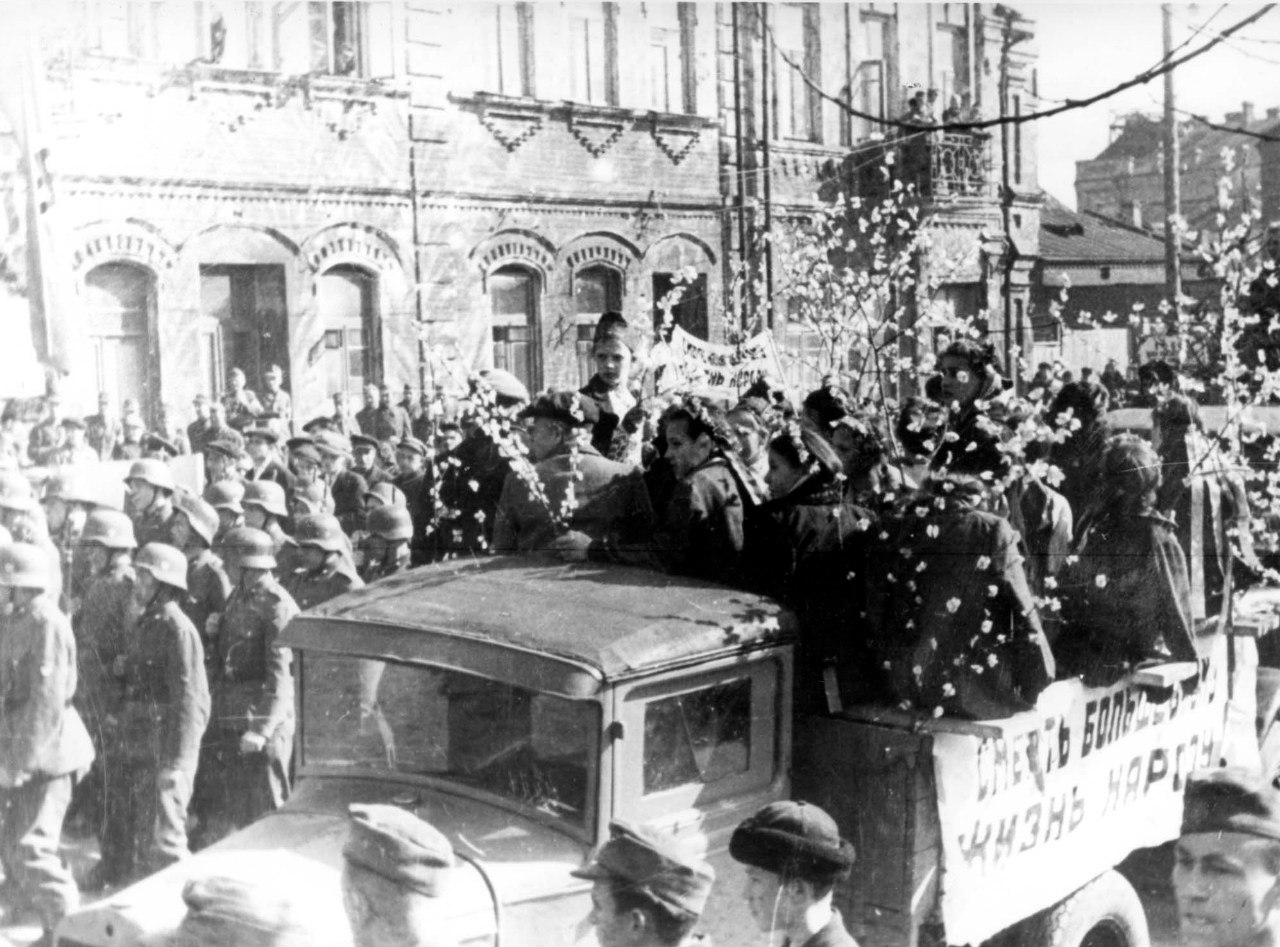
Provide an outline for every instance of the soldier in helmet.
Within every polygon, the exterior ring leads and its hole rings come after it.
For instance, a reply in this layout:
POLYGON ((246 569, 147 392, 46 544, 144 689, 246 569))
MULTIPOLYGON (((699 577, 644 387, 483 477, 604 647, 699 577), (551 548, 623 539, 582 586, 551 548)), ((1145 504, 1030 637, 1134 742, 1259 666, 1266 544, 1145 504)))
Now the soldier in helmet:
POLYGON ((366 583, 403 571, 409 567, 410 554, 409 543, 413 535, 412 519, 407 509, 393 506, 382 506, 375 509, 368 515, 364 562, 362 577, 366 583))
POLYGON ((131 466, 125 481, 127 487, 126 510, 133 521, 136 535, 140 543, 155 542, 172 543, 172 531, 174 515, 173 498, 176 487, 172 472, 165 462, 153 459, 136 460, 131 466))
POLYGON ((209 719, 210 703, 203 649, 197 630, 180 606, 187 593, 187 559, 177 548, 154 542, 141 548, 134 559, 136 600, 142 611, 127 651, 122 731, 124 753, 131 778, 124 833, 134 842, 137 868, 156 871, 188 855, 186 821, 203 734, 209 719))
POLYGON ((299 610, 291 595, 281 587, 272 574, 276 566, 271 538, 264 532, 244 527, 231 531, 224 539, 225 564, 233 585, 231 597, 215 629, 215 675, 211 683, 214 707, 209 738, 200 763, 201 802, 196 808, 201 819, 200 840, 207 844, 279 807, 289 796, 289 762, 295 725, 290 651, 279 644, 279 634, 299 610))
POLYGON ((285 490, 275 481, 263 480, 246 483, 242 505, 245 512, 245 525, 265 532, 272 538, 277 562, 276 574, 278 578, 289 576, 297 564, 297 544, 285 530, 283 524, 289 519, 285 490))
POLYGON ((211 505, 202 499, 184 491, 179 493, 176 503, 178 518, 175 538, 187 561, 187 597, 180 603, 202 638, 202 645, 208 658, 213 652, 213 646, 208 637, 207 628, 211 617, 222 614, 231 593, 231 583, 221 560, 212 550, 219 523, 218 515, 211 505))
POLYGON ((61 554, 49 536, 47 527, 30 482, 18 471, 0 470, 0 525, 7 529, 13 540, 33 544, 42 549, 47 557, 52 571, 52 586, 49 591, 55 602, 60 600, 62 591, 61 554))
POLYGON ((59 551, 62 567, 63 587, 66 598, 73 612, 82 595, 88 572, 86 559, 80 552, 79 540, 89 513, 103 505, 88 487, 85 476, 69 471, 63 471, 47 480, 41 502, 50 537, 59 551))
POLYGON ((101 859, 85 885, 94 891, 125 880, 134 868, 131 839, 122 833, 120 794, 130 792, 128 774, 120 771, 124 763, 118 752, 118 726, 126 677, 125 657, 131 628, 137 613, 134 601, 135 575, 131 561, 136 542, 132 522, 121 511, 99 510, 89 514, 81 538, 89 569, 89 577, 75 626, 81 684, 75 700, 90 728, 99 759, 94 774, 77 789, 77 807, 99 831, 101 859))
POLYGON ((300 609, 306 609, 364 585, 351 560, 346 538, 336 517, 322 514, 303 517, 297 521, 294 538, 299 548, 300 567, 287 581, 287 587, 300 609))
POLYGON ((213 549, 219 556, 223 538, 229 531, 244 526, 244 510, 242 502, 245 491, 244 484, 236 480, 221 480, 208 485, 204 492, 204 500, 212 506, 217 513, 219 525, 213 541, 213 549))
POLYGON ((59 920, 78 906, 78 888, 58 852, 62 828, 75 781, 87 771, 93 759, 93 746, 71 699, 77 690, 76 647, 71 628, 51 592, 56 571, 42 549, 23 542, 0 548, 0 588, 9 611, 0 640, 0 713, 0 780, 0 860, 17 895, 28 900, 38 910, 46 942, 52 944, 52 932, 59 920))

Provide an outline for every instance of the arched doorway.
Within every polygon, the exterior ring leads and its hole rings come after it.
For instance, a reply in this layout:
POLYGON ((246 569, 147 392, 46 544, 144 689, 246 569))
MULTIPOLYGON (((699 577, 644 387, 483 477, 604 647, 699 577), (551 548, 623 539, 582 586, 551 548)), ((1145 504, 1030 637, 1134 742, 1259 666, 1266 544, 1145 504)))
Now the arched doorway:
POLYGON ((93 354, 97 389, 108 394, 118 409, 124 399, 133 398, 146 409, 148 381, 148 337, 156 309, 156 277, 148 268, 129 263, 112 262, 100 265, 89 271, 85 279, 90 341, 93 354))
POLYGON ((379 312, 378 307, 379 289, 377 275, 356 266, 344 264, 330 268, 318 277, 316 293, 323 334, 323 370, 328 393, 346 392, 351 403, 358 403, 362 386, 380 381, 381 372, 379 312))
POLYGON ((538 327, 539 282, 536 273, 521 266, 503 266, 489 275, 488 285, 491 302, 494 366, 512 373, 533 393, 542 387, 540 341, 538 327))

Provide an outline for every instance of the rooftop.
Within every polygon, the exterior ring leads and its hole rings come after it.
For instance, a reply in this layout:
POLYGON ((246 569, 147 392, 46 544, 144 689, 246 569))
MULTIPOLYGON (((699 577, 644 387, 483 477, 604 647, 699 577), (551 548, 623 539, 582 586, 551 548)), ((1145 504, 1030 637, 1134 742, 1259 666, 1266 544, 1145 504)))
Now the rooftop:
POLYGON ((1164 262, 1163 240, 1149 231, 1088 211, 1073 211, 1046 192, 1041 210, 1040 227, 1040 257, 1050 263, 1075 262, 1133 263, 1164 262))
POLYGON ((296 619, 285 632, 283 643, 306 650, 346 653, 455 668, 570 696, 585 697, 597 691, 602 683, 722 654, 729 655, 774 643, 795 626, 789 612, 763 596, 645 569, 588 564, 570 565, 533 557, 496 557, 473 561, 448 562, 408 572, 321 605, 296 619))

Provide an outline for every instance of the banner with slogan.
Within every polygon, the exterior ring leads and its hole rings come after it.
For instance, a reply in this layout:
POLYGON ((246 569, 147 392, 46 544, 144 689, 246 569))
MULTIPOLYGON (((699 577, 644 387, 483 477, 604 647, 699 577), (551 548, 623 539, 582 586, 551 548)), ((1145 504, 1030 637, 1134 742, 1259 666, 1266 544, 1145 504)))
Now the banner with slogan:
POLYGON ((1191 695, 1177 689, 1165 703, 1151 702, 1150 692, 1125 680, 1106 688, 1087 688, 1078 680, 1057 682, 1043 694, 1035 709, 996 723, 1003 735, 996 739, 942 731, 934 735, 933 753, 944 863, 941 906, 948 944, 977 944, 1035 912, 1057 903, 1138 848, 1156 846, 1179 836, 1186 776, 1196 769, 1217 764, 1224 728, 1227 697, 1226 636, 1219 634, 1203 662, 1204 677, 1191 695))
POLYGON ((785 380, 773 335, 765 330, 738 345, 721 345, 698 339, 677 325, 673 329, 665 358, 658 359, 663 369, 659 384, 660 391, 705 390, 736 400, 760 377, 766 378, 776 387, 785 387, 785 380))

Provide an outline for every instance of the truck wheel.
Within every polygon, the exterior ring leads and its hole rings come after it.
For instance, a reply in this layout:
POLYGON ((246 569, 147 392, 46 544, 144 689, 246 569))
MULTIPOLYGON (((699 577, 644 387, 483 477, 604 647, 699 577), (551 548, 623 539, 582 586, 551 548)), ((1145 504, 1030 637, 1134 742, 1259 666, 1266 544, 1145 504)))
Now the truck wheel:
POLYGON ((1119 872, 1109 870, 1033 920, 1037 930, 1024 942, 1042 947, 1150 947, 1149 931, 1141 901, 1131 885, 1119 872))

